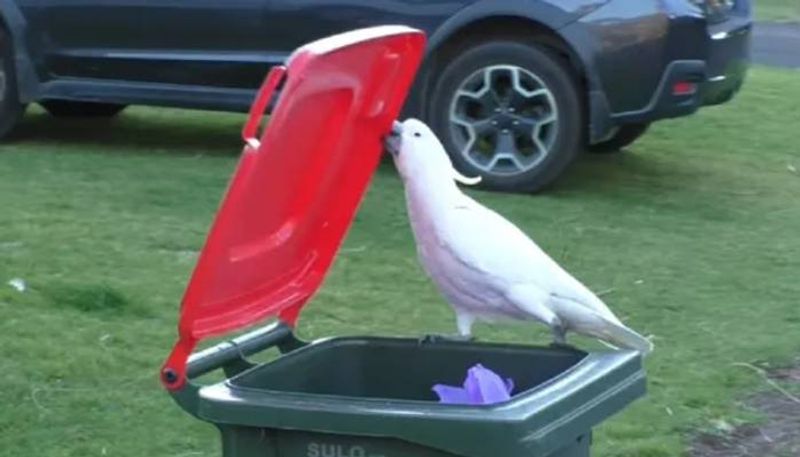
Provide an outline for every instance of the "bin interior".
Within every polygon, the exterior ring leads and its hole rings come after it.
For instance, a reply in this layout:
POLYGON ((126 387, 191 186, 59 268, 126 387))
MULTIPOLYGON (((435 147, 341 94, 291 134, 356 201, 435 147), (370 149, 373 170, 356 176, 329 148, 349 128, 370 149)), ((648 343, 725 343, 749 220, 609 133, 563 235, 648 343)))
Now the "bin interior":
POLYGON ((412 339, 364 338, 338 338, 310 345, 270 362, 255 367, 231 379, 230 386, 281 392, 414 401, 438 401, 437 395, 431 389, 437 383, 461 386, 468 369, 479 362, 505 378, 512 378, 515 384, 513 396, 532 389, 565 372, 586 357, 586 353, 575 350, 511 345, 441 342, 424 344, 412 339))

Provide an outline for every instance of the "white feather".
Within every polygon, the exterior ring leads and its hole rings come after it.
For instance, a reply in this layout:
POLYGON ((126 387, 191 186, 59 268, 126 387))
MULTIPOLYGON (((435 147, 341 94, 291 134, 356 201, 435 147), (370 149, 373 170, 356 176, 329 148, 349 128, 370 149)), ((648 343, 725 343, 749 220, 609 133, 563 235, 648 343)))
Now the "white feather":
POLYGON ((404 182, 410 223, 414 235, 421 264, 458 316, 459 332, 469 334, 473 319, 491 320, 503 318, 536 320, 557 329, 570 330, 599 338, 616 346, 632 347, 646 353, 652 350, 652 344, 642 336, 624 326, 603 301, 559 265, 519 228, 495 212, 462 193, 455 184, 452 165, 441 144, 427 126, 419 121, 411 119, 403 123, 399 147, 394 150, 395 162, 404 182))

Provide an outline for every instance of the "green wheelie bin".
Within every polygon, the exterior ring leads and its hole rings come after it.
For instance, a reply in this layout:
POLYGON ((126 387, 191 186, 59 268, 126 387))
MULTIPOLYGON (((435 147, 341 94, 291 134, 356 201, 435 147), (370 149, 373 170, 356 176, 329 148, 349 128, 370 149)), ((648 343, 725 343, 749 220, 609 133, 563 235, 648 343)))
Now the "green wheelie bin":
POLYGON ((284 66, 272 68, 256 98, 243 131, 244 149, 182 300, 178 340, 160 372, 162 384, 184 410, 220 429, 223 457, 589 457, 593 427, 645 394, 646 380, 640 355, 632 351, 586 352, 571 348, 387 337, 334 337, 307 343, 294 334, 301 309, 321 285, 382 155, 382 139, 400 112, 425 50, 424 33, 401 26, 383 26, 354 31, 313 42, 295 51, 284 66), (514 380, 515 387, 509 400, 487 405, 440 404, 432 388, 437 383, 459 384, 470 367, 478 363, 514 380), (271 320, 276 321, 197 352, 198 343, 271 320), (201 386, 196 378, 216 370, 224 370, 225 380, 201 386), (278 353, 269 362, 253 363, 247 359, 254 354, 273 349, 278 353), (272 105, 269 125, 260 132, 263 111, 272 105))

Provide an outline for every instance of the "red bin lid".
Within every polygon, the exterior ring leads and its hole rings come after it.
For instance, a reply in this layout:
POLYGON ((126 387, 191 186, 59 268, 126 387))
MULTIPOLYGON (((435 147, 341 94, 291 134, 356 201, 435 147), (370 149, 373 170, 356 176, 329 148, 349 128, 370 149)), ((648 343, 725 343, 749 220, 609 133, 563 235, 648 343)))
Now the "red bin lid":
POLYGON ((187 359, 200 340, 237 330, 274 316, 293 326, 301 309, 318 289, 344 237, 382 155, 382 140, 399 114, 420 63, 426 40, 421 31, 401 26, 382 26, 345 33, 307 44, 293 53, 286 65, 271 69, 253 104, 242 134, 246 144, 184 295, 180 310, 179 339, 164 367, 173 370, 180 381, 171 387, 180 388, 184 382, 187 359), (282 89, 262 136, 256 139, 263 113, 281 83, 282 89))

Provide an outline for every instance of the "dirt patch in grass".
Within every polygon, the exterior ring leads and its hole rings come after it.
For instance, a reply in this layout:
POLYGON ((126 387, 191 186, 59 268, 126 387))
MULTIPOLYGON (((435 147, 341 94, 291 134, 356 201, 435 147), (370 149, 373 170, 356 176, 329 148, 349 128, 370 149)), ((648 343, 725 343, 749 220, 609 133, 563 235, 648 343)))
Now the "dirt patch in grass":
POLYGON ((72 308, 87 313, 111 316, 116 316, 126 314, 131 314, 144 317, 149 313, 120 290, 107 284, 93 284, 53 283, 45 286, 40 290, 52 305, 59 308, 72 308))
MULTIPOLYGON (((695 439, 692 445, 690 455, 694 457, 793 457, 800 456, 800 403, 797 397, 788 392, 782 392, 777 389, 772 389, 752 396, 745 401, 746 406, 763 415, 765 419, 761 424, 748 424, 733 428, 728 433, 718 434, 702 434, 695 439)), ((800 386, 800 359, 792 367, 777 369, 765 374, 773 381, 794 390, 800 386)))

